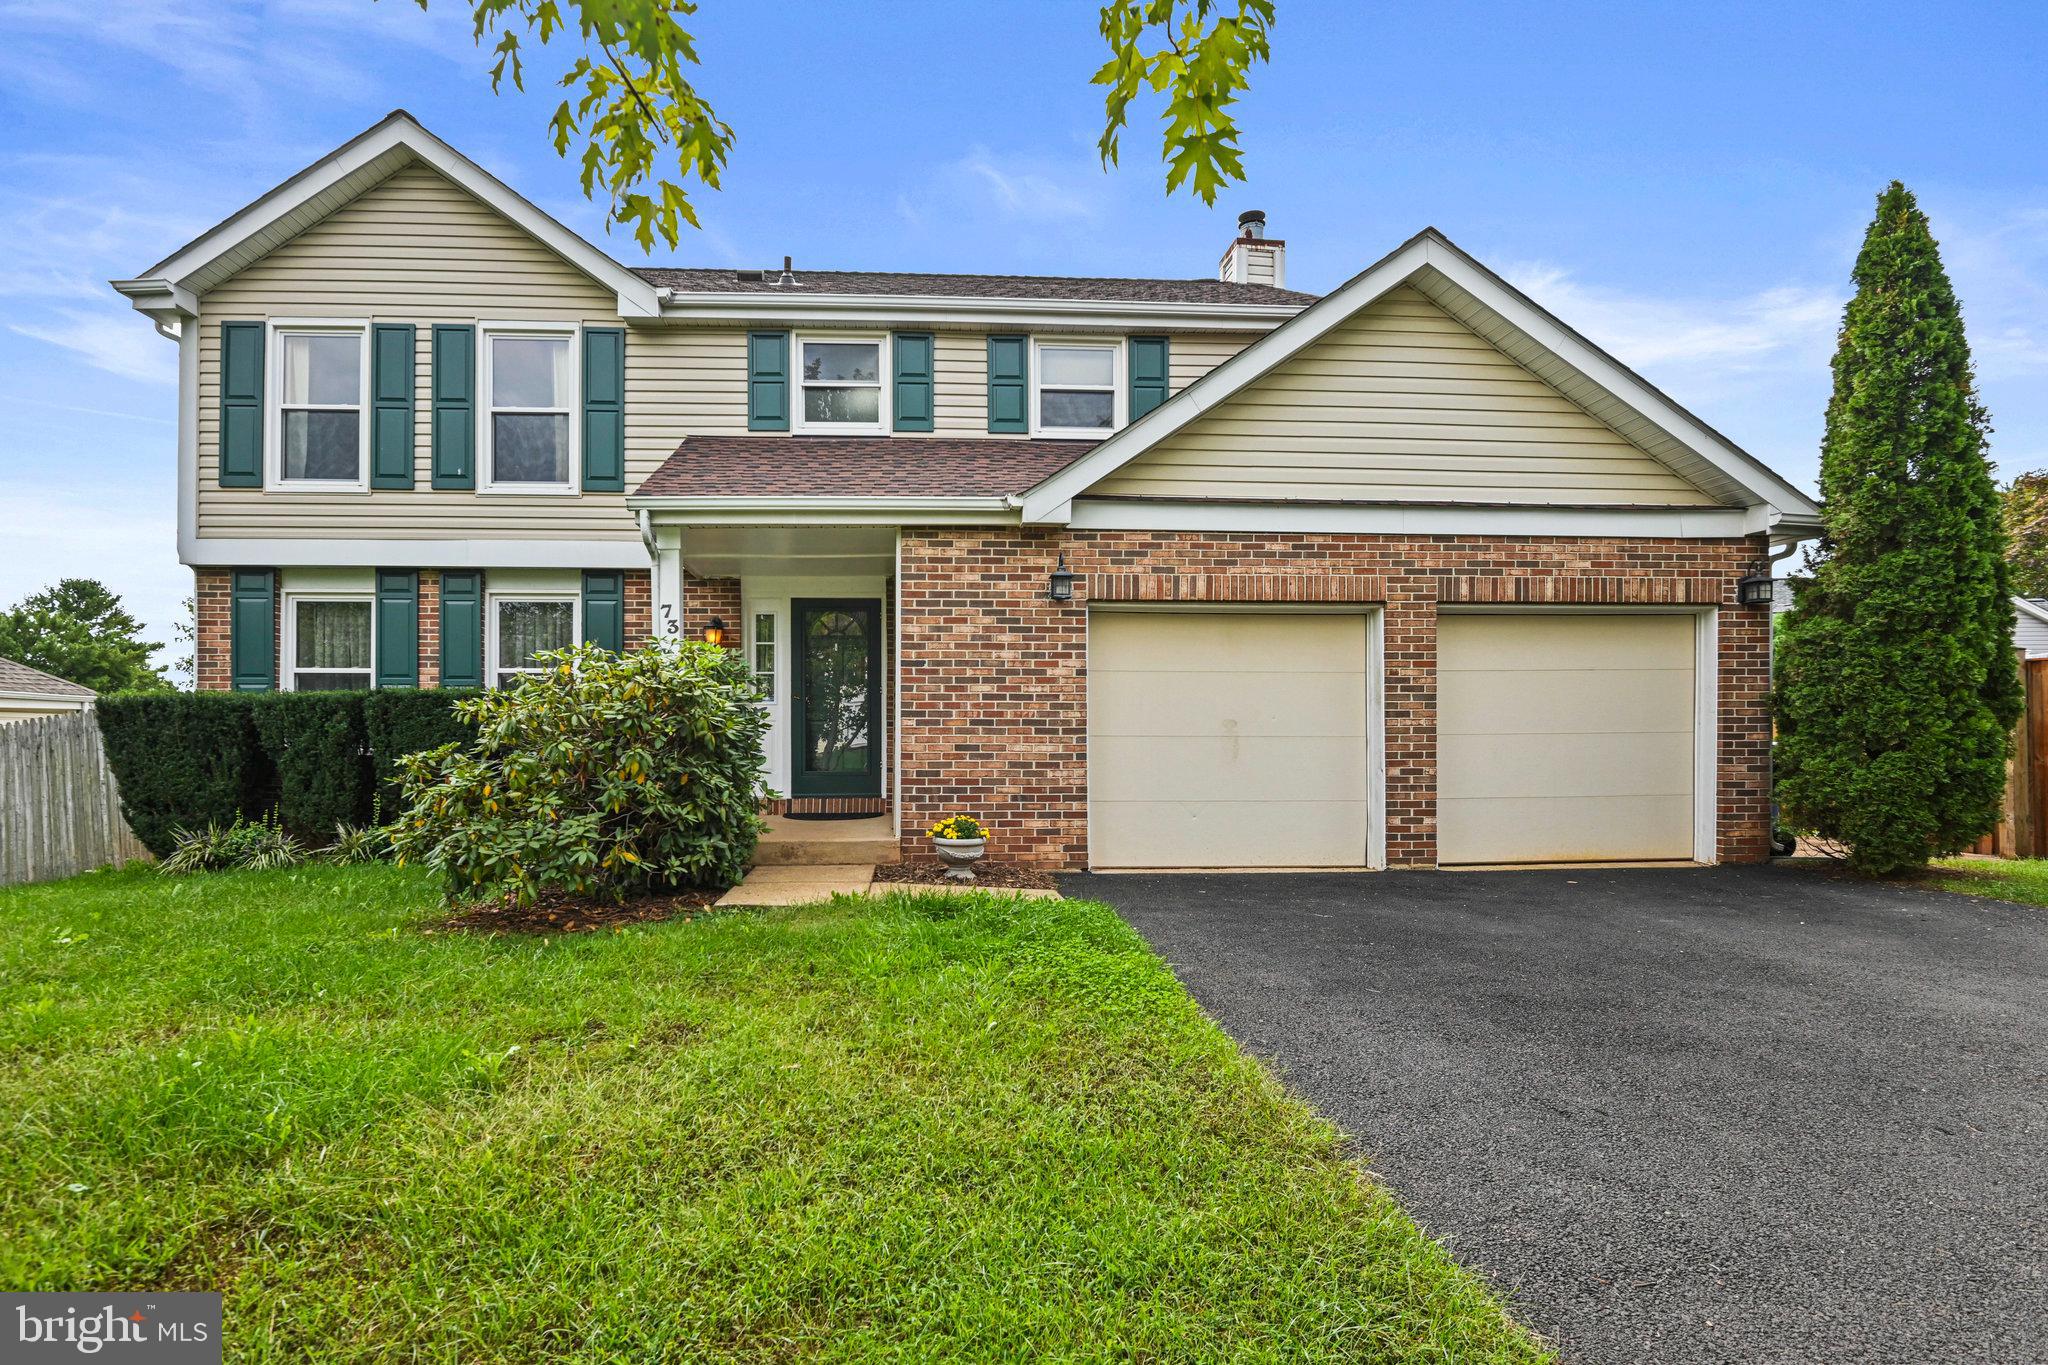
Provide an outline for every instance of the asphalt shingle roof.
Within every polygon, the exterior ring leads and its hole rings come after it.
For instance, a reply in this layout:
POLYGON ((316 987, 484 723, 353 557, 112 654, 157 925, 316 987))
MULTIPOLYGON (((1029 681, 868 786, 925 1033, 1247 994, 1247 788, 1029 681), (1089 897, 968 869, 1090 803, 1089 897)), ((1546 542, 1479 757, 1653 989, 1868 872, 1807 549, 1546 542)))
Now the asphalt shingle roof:
POLYGON ((23 693, 34 693, 67 697, 90 698, 98 695, 91 689, 12 660, 0 656, 0 692, 23 693))
POLYGON ((741 436, 701 435, 687 437, 667 460, 637 488, 636 495, 690 497, 888 497, 1003 496, 1027 490, 1084 455, 1096 442, 930 437, 741 436))
POLYGON ((696 268, 637 268, 634 272, 651 283, 681 293, 779 294, 795 299, 810 295, 854 295, 1154 303, 1199 303, 1305 307, 1318 299, 1315 294, 1209 279, 1159 279, 797 270, 794 285, 781 284, 779 270, 741 272, 730 269, 696 268))

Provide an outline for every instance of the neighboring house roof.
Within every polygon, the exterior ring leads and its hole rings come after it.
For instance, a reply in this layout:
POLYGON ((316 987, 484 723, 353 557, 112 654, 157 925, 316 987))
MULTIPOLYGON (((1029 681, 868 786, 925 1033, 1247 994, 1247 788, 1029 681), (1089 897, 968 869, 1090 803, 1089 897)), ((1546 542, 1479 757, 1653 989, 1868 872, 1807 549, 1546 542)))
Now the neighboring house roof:
POLYGON ((1020 493, 1083 456, 1095 444, 1087 441, 809 436, 804 435, 690 436, 633 492, 635 506, 648 499, 823 498, 1000 498, 1020 493))
POLYGON ((793 283, 783 283, 780 272, 698 268, 635 268, 635 273, 662 288, 693 294, 760 293, 797 301, 809 294, 1019 300, 1239 304, 1259 304, 1300 307, 1316 302, 1316 294, 1210 279, 1170 279, 800 270, 793 272, 793 283))
POLYGON ((97 696, 94 690, 12 660, 0 656, 0 694, 17 695, 49 696, 71 699, 91 699, 97 696))
POLYGON ((2016 596, 2012 600, 2017 610, 2020 614, 2048 626, 2048 599, 2039 599, 2016 596))
POLYGON ((1022 505, 1025 522, 1065 522, 1073 498, 1320 339, 1393 289, 1409 284, 1572 401, 1709 494, 1757 514, 1751 531, 1797 532, 1818 526, 1819 511, 1814 502, 1746 452, 1501 279, 1433 228, 1426 228, 1394 251, 1030 491, 1022 505))

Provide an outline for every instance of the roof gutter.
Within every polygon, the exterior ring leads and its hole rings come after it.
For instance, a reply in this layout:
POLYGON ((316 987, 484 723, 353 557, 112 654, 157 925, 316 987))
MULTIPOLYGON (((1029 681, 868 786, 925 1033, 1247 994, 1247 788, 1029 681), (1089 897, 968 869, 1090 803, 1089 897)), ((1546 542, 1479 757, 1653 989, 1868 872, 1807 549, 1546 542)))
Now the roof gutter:
POLYGON ((771 293, 759 292, 699 293, 664 287, 658 291, 660 318, 681 322, 715 322, 770 318, 806 319, 872 325, 941 319, 963 323, 1085 327, 1180 325, 1194 330, 1267 331, 1293 317, 1309 305, 1229 304, 1127 300, 1017 299, 946 296, 771 293))
POLYGON ((653 524, 805 525, 1008 524, 1017 523, 1019 499, 1014 495, 909 497, 829 497, 782 495, 707 497, 671 495, 631 495, 626 504, 643 518, 643 537, 650 534, 653 524))

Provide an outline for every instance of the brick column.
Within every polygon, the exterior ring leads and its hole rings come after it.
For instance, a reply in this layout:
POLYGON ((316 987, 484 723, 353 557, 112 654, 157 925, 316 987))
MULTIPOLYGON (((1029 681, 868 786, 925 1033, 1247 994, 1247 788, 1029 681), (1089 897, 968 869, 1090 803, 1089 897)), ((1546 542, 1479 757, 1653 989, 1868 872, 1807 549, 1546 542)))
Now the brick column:
POLYGON ((419 684, 423 689, 439 686, 440 586, 440 570, 423 569, 418 572, 418 641, 419 684))
POLYGON ((1436 866, 1437 712, 1436 650, 1438 581, 1434 575, 1407 575, 1389 579, 1384 610, 1384 713, 1386 780, 1386 858, 1388 868, 1432 869, 1436 866))

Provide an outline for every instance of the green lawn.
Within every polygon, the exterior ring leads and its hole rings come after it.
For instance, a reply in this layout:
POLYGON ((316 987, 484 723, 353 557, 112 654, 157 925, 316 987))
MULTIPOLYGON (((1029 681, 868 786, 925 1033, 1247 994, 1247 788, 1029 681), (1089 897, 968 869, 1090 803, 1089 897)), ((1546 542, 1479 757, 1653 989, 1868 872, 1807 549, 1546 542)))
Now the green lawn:
POLYGON ((2048 859, 2007 860, 1955 858, 1939 860, 1927 877, 1927 884, 1936 889, 1959 892, 2037 906, 2048 906, 2048 859))
POLYGON ((709 918, 543 942, 435 934, 430 884, 415 872, 371 867, 167 879, 136 869, 0 894, 0 1284, 10 1288, 223 1288, 230 1358, 585 1359, 1540 1360, 1545 1353, 1345 1155, 1337 1134, 1233 1047, 1132 932, 1099 904, 891 899, 709 918))

